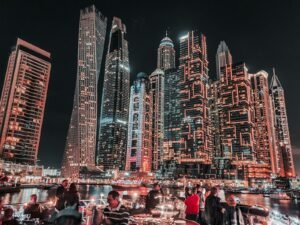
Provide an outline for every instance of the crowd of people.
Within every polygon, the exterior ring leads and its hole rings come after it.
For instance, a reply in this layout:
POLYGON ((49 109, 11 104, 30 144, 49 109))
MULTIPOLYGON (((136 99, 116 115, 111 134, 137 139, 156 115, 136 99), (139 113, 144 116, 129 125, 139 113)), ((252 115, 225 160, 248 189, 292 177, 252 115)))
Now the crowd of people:
MULTIPOLYGON (((234 195, 229 195, 225 201, 225 194, 217 187, 213 187, 207 190, 199 185, 197 185, 191 188, 185 188, 185 219, 197 222, 202 225, 245 225, 245 221, 234 195)), ((54 211, 52 216, 52 220, 56 225, 65 224, 72 220, 72 225, 81 224, 82 219, 79 211, 80 201, 80 197, 75 183, 69 184, 68 180, 63 180, 61 184, 56 191, 56 199, 54 211)), ((119 193, 113 190, 108 193, 107 198, 108 205, 99 213, 93 213, 92 215, 93 224, 125 225, 129 223, 130 213, 128 209, 121 203, 119 193)), ((154 183, 153 188, 146 197, 145 202, 145 212, 149 213, 161 203, 161 199, 164 195, 159 183, 154 183)), ((32 194, 29 201, 24 207, 24 214, 29 214, 31 218, 37 218, 42 219, 45 217, 43 209, 37 201, 37 194, 32 194)), ((4 208, 0 199, 0 210, 4 212, 4 214, 0 216, 0 225, 19 225, 18 221, 13 218, 13 210, 10 208, 4 208)))
POLYGON ((189 188, 185 188, 186 219, 191 220, 198 222, 202 225, 245 225, 245 221, 240 208, 237 203, 235 195, 229 195, 225 202, 225 196, 224 192, 218 187, 213 187, 207 191, 199 185, 194 186, 196 187, 189 188))
MULTIPOLYGON (((66 224, 66 220, 69 218, 75 219, 75 223, 72 224, 80 224, 81 220, 81 214, 75 213, 78 212, 80 203, 79 199, 79 194, 76 187, 76 183, 71 183, 68 188, 68 180, 63 180, 62 184, 57 188, 56 195, 57 200, 56 202, 55 209, 57 214, 54 217, 54 221, 55 219, 57 224, 66 224)), ((119 192, 115 191, 110 191, 107 197, 107 201, 108 205, 102 210, 100 214, 95 213, 92 224, 119 225, 124 225, 128 224, 129 220, 130 213, 125 206, 121 204, 119 192)))

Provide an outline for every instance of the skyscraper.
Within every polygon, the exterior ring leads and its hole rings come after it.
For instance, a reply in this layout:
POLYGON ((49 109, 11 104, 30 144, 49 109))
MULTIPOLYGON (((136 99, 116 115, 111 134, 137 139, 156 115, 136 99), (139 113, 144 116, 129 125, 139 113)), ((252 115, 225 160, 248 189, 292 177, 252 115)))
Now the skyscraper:
POLYGON ((151 92, 149 80, 148 76, 144 73, 139 73, 136 79, 131 87, 129 111, 128 130, 127 148, 126 169, 131 171, 150 172, 152 164, 152 119, 152 101, 150 92, 151 92))
POLYGON ((270 88, 273 106, 275 115, 274 120, 275 118, 275 124, 277 139, 278 139, 279 149, 282 158, 284 175, 288 177, 292 177, 295 176, 295 170, 292 152, 289 130, 287 114, 286 107, 284 90, 274 70, 273 75, 271 82, 270 88))
POLYGON ((179 89, 178 85, 179 81, 179 74, 177 69, 170 69, 165 71, 165 81, 164 100, 165 104, 164 105, 164 142, 163 159, 165 167, 164 170, 169 170, 171 177, 176 169, 177 165, 180 161, 181 129, 181 118, 179 96, 179 89))
POLYGON ((165 81, 164 72, 160 69, 156 69, 150 76, 151 100, 152 98, 152 155, 152 169, 155 171, 159 169, 163 163, 164 152, 163 151, 164 129, 164 92, 165 88, 164 87, 165 81))
POLYGON ((104 80, 102 98, 100 124, 98 145, 97 148, 97 164, 104 169, 125 169, 126 154, 128 110, 129 106, 130 74, 128 51, 128 45, 126 31, 126 27, 119 18, 114 17, 112 23, 108 51, 106 56, 106 60, 104 80))
POLYGON ((190 169, 191 172, 200 173, 203 165, 211 163, 210 153, 211 155, 209 132, 208 110, 209 110, 207 101, 208 101, 207 93, 208 89, 208 66, 206 40, 205 35, 199 35, 197 32, 193 31, 188 33, 180 38, 179 81, 179 96, 181 119, 181 163, 186 165, 186 168, 190 169))
POLYGON ((157 67, 158 68, 162 70, 172 69, 175 68, 175 53, 173 41, 167 36, 167 32, 165 37, 161 40, 158 50, 157 67))
POLYGON ((256 150, 256 157, 257 163, 262 164, 267 164, 271 169, 274 174, 278 174, 279 170, 278 165, 278 157, 276 145, 276 139, 273 127, 274 127, 273 118, 272 113, 273 115, 272 104, 271 99, 269 94, 268 73, 264 71, 260 71, 254 74, 249 74, 250 76, 251 85, 253 97, 254 112, 255 120, 255 142, 254 146, 256 150))
POLYGON ((250 161, 255 161, 254 136, 254 113, 252 101, 251 87, 250 80, 248 76, 248 70, 244 62, 231 65, 231 64, 221 68, 220 81, 218 85, 218 101, 220 128, 221 157, 231 158, 235 163, 247 163, 250 161))
POLYGON ((221 41, 218 47, 216 55, 216 72, 218 81, 220 79, 221 69, 223 67, 227 65, 231 65, 232 63, 232 57, 228 47, 227 46, 225 42, 226 41, 221 41))
POLYGON ((23 40, 18 38, 16 46, 12 50, 8 62, 4 84, 2 91, 0 106, 0 132, 1 136, 0 147, 0 154, 2 158, 24 164, 36 164, 39 146, 45 106, 51 67, 50 57, 50 53, 43 50, 23 40))
POLYGON ((67 137, 62 168, 62 175, 66 177, 78 177, 81 168, 95 166, 96 133, 97 127, 97 104, 98 100, 97 91, 98 80, 101 67, 106 31, 107 20, 93 5, 80 11, 79 31, 78 42, 78 58, 76 86, 75 90, 72 114, 67 137))

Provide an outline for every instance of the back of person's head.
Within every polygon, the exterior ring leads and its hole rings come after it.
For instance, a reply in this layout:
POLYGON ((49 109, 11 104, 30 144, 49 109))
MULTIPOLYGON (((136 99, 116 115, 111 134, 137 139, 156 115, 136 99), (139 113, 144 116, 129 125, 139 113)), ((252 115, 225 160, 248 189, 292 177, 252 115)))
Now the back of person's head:
POLYGON ((194 194, 197 193, 197 189, 198 191, 197 187, 193 187, 192 190, 193 195, 194 194))
POLYGON ((200 184, 197 184, 196 187, 198 189, 201 187, 200 184))
POLYGON ((4 211, 4 218, 7 219, 12 217, 13 215, 13 209, 11 208, 6 208, 4 211))
POLYGON ((35 203, 37 202, 37 195, 36 194, 32 194, 30 197, 30 202, 35 203))
POLYGON ((216 195, 218 191, 218 188, 216 187, 212 187, 211 190, 211 195, 216 195))
POLYGON ((115 199, 119 198, 120 194, 119 196, 119 193, 116 191, 113 190, 109 192, 108 195, 111 195, 113 199, 115 199))
POLYGON ((75 183, 71 183, 69 188, 69 192, 76 193, 77 192, 77 188, 75 183))

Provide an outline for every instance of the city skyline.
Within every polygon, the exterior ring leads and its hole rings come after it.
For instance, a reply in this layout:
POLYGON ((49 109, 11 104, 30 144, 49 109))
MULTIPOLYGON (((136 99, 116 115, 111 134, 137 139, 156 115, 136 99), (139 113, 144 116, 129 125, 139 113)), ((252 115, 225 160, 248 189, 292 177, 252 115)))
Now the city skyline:
MULTIPOLYGON (((289 112, 293 112, 293 107, 290 103, 289 97, 291 93, 290 92, 289 87, 288 89, 289 82, 287 82, 285 78, 287 76, 284 72, 280 72, 285 70, 281 69, 281 65, 279 62, 278 64, 274 63, 278 74, 279 78, 284 84, 282 85, 285 90, 285 94, 287 95, 287 105, 289 118, 290 124, 290 131, 292 138, 292 144, 296 145, 296 146, 300 144, 297 141, 297 137, 296 139, 294 135, 298 135, 297 134, 298 133, 292 130, 297 130, 296 126, 293 122, 294 120, 296 124, 295 118, 295 115, 293 120, 291 120, 291 113, 292 115, 294 114, 289 112)), ((256 63, 258 64, 254 65, 250 63, 250 71, 251 73, 255 71, 252 67, 257 67, 257 72, 259 68, 260 69, 264 69, 270 71, 270 66, 260 64, 264 63, 257 59, 256 63)), ((210 49, 208 54, 210 55, 210 64, 209 68, 213 71, 213 60, 211 60, 216 52, 216 47, 215 49, 211 47, 210 48, 210 44, 208 44, 208 48, 210 49)), ((177 36, 179 36, 177 32, 173 31, 175 30, 171 28, 170 29, 172 32, 172 36, 176 38, 174 38, 175 45, 179 46, 178 45, 178 41, 179 43, 177 36)), ((160 37, 159 39, 151 40, 151 45, 155 44, 156 46, 164 35, 164 33, 159 33, 160 37)), ((238 52, 239 50, 234 48, 235 44, 230 42, 229 47, 232 52, 238 52)), ((3 70, 2 68, 6 68, 5 60, 2 60, 0 66, 1 64, 1 70, 1 71, 3 75, 3 70)), ((211 37, 212 36, 207 35, 207 33, 200 28, 199 26, 199 30, 203 31, 203 32, 207 37, 208 41, 211 37)), ((44 150, 42 147, 40 150, 40 155, 42 156, 46 151, 44 146, 44 150)), ((98 9, 106 15, 106 12, 101 9, 101 4, 97 5, 98 9)), ((52 52, 52 49, 47 48, 39 43, 38 46, 39 46, 52 52)), ((73 85, 69 84, 67 85, 69 86, 68 91, 74 93, 74 89, 73 92, 71 86, 73 85)), ((70 117, 69 113, 65 112, 66 116, 66 121, 69 121, 68 117, 70 117)), ((135 76, 136 72, 137 72, 135 68, 134 72, 131 73, 131 77, 135 76)), ((147 69, 147 74, 151 74, 149 70, 150 66, 147 68, 145 68, 145 72, 147 69)), ((35 44, 35 43, 37 43, 32 40, 27 38, 26 40, 35 44)), ((243 52, 243 57, 247 58, 247 52, 243 52)), ((42 139, 48 138, 43 135, 47 135, 47 131, 46 134, 42 133, 42 139)), ((235 56, 241 54, 239 53, 237 54, 233 54, 235 59, 240 58, 235 56)), ((153 68, 152 71, 155 69, 155 64, 152 63, 151 67, 153 68)), ((66 135, 66 133, 59 138, 65 139, 66 135)), ((151 54, 153 54, 152 52, 156 53, 156 48, 153 48, 151 54)), ((212 72, 210 72, 209 75, 210 77, 214 77, 212 72)), ((130 40, 130 35, 129 38, 129 47, 132 41, 134 43, 135 42, 130 40)), ((69 77, 74 77, 74 74, 68 74, 69 77)), ((226 43, 228 42, 227 39, 223 38, 220 37, 219 40, 221 39, 225 39, 226 43)), ((152 61, 155 61, 156 59, 157 58, 153 57, 152 61)), ((243 60, 246 61, 247 65, 249 65, 248 60, 243 60)), ((179 51, 177 46, 175 50, 179 51)), ((144 71, 142 67, 139 70, 144 71)), ((43 127, 43 131, 47 128, 43 127)), ((61 150, 57 150, 57 152, 61 152, 61 150)), ((300 154, 296 150, 296 154, 300 154)), ((49 162, 42 162, 46 164, 49 162)), ((130 49, 134 49, 133 47, 129 48, 130 49)), ((38 40, 38 37, 36 37, 36 40, 38 40)), ((217 37, 213 37, 217 39, 219 39, 217 37)), ((136 65, 136 62, 132 64, 136 65)), ((73 37, 71 38, 77 38, 75 37, 77 36, 73 37)), ((1 46, 2 47, 1 49, 5 48, 1 46)), ((53 95, 53 92, 50 93, 53 95)), ((47 115, 47 111, 46 109, 46 113, 47 115)), ((51 90, 50 88, 49 93, 51 90)), ((76 14, 75 11, 74 14, 76 14)), ((12 40, 9 41, 12 42, 12 40)), ((258 48, 257 51, 259 50, 258 48)), ((236 59, 235 62, 237 61, 236 59)), ((71 103, 66 103, 69 104, 71 103)), ((299 132, 298 134, 299 137, 299 132)), ((74 84, 73 87, 74 88, 74 84)))

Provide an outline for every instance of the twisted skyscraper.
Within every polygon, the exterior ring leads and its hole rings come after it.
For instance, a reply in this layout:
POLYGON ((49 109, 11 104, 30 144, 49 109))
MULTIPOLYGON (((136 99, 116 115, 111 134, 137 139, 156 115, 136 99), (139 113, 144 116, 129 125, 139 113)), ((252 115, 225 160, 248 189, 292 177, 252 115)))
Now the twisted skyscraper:
POLYGON ((114 17, 112 23, 112 27, 111 29, 108 50, 106 57, 105 74, 103 87, 101 111, 99 135, 99 140, 97 148, 97 164, 104 169, 125 169, 126 151, 127 128, 129 101, 130 75, 128 51, 128 45, 126 33, 126 27, 119 18, 114 17))
POLYGON ((62 175, 66 177, 78 177, 81 168, 86 167, 95 166, 96 133, 97 127, 97 85, 100 71, 105 39, 107 19, 93 6, 82 9, 80 13, 78 49, 78 59, 77 76, 73 107, 64 154, 62 169, 62 175))

